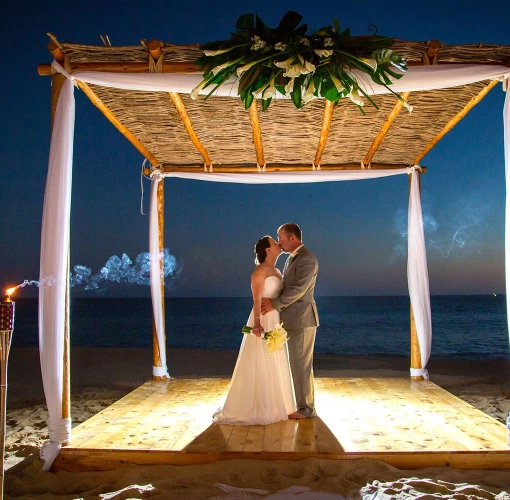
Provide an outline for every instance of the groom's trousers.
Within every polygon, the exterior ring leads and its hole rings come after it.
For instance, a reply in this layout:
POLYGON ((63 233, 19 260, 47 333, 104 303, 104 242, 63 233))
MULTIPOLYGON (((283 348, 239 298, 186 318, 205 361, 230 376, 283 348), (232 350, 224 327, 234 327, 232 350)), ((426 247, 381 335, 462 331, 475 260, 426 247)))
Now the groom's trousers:
POLYGON ((306 417, 311 417, 316 416, 314 400, 313 354, 316 331, 316 327, 309 327, 301 329, 288 329, 288 346, 290 363, 294 385, 297 407, 297 411, 306 417))

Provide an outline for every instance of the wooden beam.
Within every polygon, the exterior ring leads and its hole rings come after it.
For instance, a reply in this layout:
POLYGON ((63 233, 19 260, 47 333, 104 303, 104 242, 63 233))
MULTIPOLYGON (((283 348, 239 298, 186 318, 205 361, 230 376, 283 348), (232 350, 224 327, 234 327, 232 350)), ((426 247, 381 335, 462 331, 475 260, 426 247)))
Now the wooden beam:
POLYGON ((261 130, 258 113, 257 106, 257 99, 253 99, 253 101, 249 108, 249 115, 253 133, 253 138, 256 154, 258 166, 265 166, 265 160, 264 156, 263 145, 261 135, 261 130))
MULTIPOLYGON (((211 175, 215 173, 232 173, 259 174, 256 165, 233 164, 229 165, 222 164, 214 167, 214 171, 211 175)), ((266 172, 289 172, 312 171, 311 165, 273 164, 266 164, 266 172)), ((203 173, 203 167, 198 165, 168 166, 160 166, 161 172, 178 172, 203 173)), ((362 169, 361 164, 345 164, 343 165, 321 165, 321 171, 358 171, 362 169)), ((372 169, 375 170, 390 169, 388 170, 405 168, 409 165, 398 165, 372 164, 372 169)), ((426 173, 427 167, 421 165, 422 173, 426 173)), ((150 169, 145 169, 144 174, 150 174, 150 169)))
POLYGON ((203 146, 194 130, 182 99, 179 93, 169 92, 170 99, 171 99, 177 110, 188 134, 191 140, 200 154, 203 156, 204 162, 208 167, 212 164, 207 149, 203 146))
MULTIPOLYGON (((70 72, 83 71, 116 72, 114 73, 145 73, 149 72, 147 64, 144 62, 70 62, 70 72)), ((167 61, 163 63, 162 73, 202 74, 203 72, 194 61, 167 61)), ((41 76, 50 76, 54 73, 51 67, 51 63, 42 63, 38 65, 38 74, 41 76)), ((510 62, 506 61, 500 61, 488 63, 475 63, 478 65, 493 65, 495 64, 510 67, 510 62)), ((421 61, 408 61, 406 66, 421 66, 425 64, 421 61)), ((467 64, 464 62, 460 63, 452 62, 439 62, 438 65, 452 65, 467 64)))
POLYGON ((157 159, 139 140, 127 127, 122 124, 112 112, 86 83, 76 80, 77 83, 80 88, 89 98, 92 102, 106 117, 126 138, 146 159, 150 161, 153 166, 157 166, 161 163, 157 159))
POLYGON ((413 164, 419 164, 423 157, 447 134, 461 119, 465 117, 470 110, 483 99, 490 90, 500 82, 495 80, 489 83, 484 89, 470 100, 459 113, 457 113, 429 143, 417 156, 414 160, 413 164))
POLYGON ((323 116, 323 120, 321 133, 314 161, 314 166, 318 166, 321 162, 322 156, 328 137, 331 124, 334 105, 332 101, 325 99, 325 104, 323 116))
MULTIPOLYGON (((381 127, 373 142, 368 151, 362 163, 367 167, 369 166, 376 151, 377 151, 385 136, 389 130, 392 124, 400 113, 403 107, 403 103, 400 101, 398 99, 392 110, 381 127)), ((406 103, 411 93, 411 92, 405 92, 399 95, 406 103)))
MULTIPOLYGON (((118 73, 149 73, 147 62, 136 63, 110 62, 71 62, 69 66, 70 72, 83 71, 111 72, 118 73)), ((163 62, 162 73, 201 74, 204 72, 192 61, 184 62, 172 62, 163 62)), ((38 74, 41 76, 51 76, 54 71, 51 67, 51 64, 38 64, 38 74)))

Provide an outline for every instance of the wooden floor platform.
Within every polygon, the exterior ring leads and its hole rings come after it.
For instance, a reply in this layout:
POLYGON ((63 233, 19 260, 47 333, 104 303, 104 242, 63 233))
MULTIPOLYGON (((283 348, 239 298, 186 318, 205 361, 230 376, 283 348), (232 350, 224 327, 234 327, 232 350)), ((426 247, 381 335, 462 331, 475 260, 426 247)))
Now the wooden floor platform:
POLYGON ((149 381, 114 404, 72 430, 72 444, 62 448, 52 470, 101 470, 115 468, 125 463, 148 464, 195 464, 235 458, 242 458, 298 460, 309 457, 336 459, 371 458, 381 460, 397 467, 410 469, 433 466, 449 466, 466 469, 510 469, 510 451, 506 443, 506 426, 429 381, 414 381, 404 378, 316 378, 316 404, 319 417, 275 423, 267 426, 253 426, 247 427, 211 424, 211 415, 223 402, 230 379, 203 378, 199 379, 174 379, 164 382, 149 381))

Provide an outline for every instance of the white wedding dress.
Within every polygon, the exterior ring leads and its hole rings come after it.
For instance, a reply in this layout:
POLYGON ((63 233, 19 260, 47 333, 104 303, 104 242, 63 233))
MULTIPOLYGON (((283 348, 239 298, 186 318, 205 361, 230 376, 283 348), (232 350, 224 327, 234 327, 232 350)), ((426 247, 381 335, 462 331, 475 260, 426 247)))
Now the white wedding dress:
MULTIPOLYGON (((287 420, 289 414, 296 411, 296 405, 292 377, 289 362, 287 345, 282 349, 272 354, 267 354, 264 340, 253 335, 244 335, 226 400, 223 407, 214 416, 214 422, 219 423, 237 425, 264 425, 283 420, 287 420)), ((274 298, 278 296, 283 284, 282 280, 274 275, 265 279, 263 290, 263 297, 274 298)), ((261 324, 265 331, 271 331, 280 321, 279 312, 275 310, 261 316, 261 324)), ((254 322, 252 309, 247 325, 253 327, 254 322)))

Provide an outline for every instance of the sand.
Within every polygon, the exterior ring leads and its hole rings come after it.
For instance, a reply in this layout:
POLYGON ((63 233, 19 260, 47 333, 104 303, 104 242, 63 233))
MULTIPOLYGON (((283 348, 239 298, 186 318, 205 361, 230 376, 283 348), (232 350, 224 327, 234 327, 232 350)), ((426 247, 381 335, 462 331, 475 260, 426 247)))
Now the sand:
MULTIPOLYGON (((468 471, 449 468, 430 468, 414 470, 401 470, 375 460, 335 461, 315 458, 297 461, 230 460, 206 465, 184 466, 141 466, 127 465, 113 471, 73 473, 62 471, 56 473, 42 472, 42 463, 38 456, 39 448, 48 438, 44 400, 37 348, 13 348, 9 358, 5 490, 5 498, 46 498, 62 499, 93 498, 118 499, 154 497, 164 499, 318 499, 367 499, 415 498, 510 499, 510 471, 468 471)), ((150 378, 152 353, 150 349, 72 348, 72 405, 73 425, 77 425, 108 406, 150 378)), ((510 410, 510 361, 431 360, 429 367, 432 381, 502 422, 510 410)), ((317 376, 408 376, 408 360, 402 358, 316 355, 315 368, 317 376)), ((232 351, 192 350, 168 350, 168 359, 171 375, 177 377, 230 376, 238 353, 232 351)))

